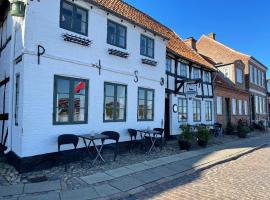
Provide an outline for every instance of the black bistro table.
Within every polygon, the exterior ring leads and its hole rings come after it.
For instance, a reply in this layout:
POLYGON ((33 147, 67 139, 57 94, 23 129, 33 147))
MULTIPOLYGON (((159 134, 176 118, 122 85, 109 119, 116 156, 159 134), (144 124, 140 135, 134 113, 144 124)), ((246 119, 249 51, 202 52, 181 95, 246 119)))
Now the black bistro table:
POLYGON ((140 134, 142 139, 146 139, 144 138, 149 137, 151 142, 151 144, 150 148, 147 153, 150 153, 151 151, 156 149, 155 146, 156 141, 160 132, 158 131, 146 129, 140 129, 142 130, 137 130, 140 134))
POLYGON ((85 146, 90 157, 91 153, 90 152, 91 143, 93 143, 93 145, 97 153, 97 154, 92 163, 94 165, 98 158, 100 158, 104 163, 105 161, 101 154, 104 144, 102 141, 103 140, 105 140, 109 138, 108 136, 101 134, 85 134, 83 135, 78 135, 79 138, 82 138, 85 146), (98 141, 96 140, 101 140, 101 145, 97 146, 95 141, 98 141))

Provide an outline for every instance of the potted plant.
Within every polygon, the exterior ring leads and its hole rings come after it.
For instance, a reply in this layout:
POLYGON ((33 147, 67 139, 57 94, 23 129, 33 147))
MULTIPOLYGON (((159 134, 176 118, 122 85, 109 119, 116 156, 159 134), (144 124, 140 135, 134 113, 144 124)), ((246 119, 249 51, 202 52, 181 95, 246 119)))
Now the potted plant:
POLYGON ((240 119, 238 122, 237 130, 237 134, 239 138, 246 138, 248 133, 250 132, 250 129, 247 123, 246 123, 242 120, 240 119))
POLYGON ((178 143, 181 150, 189 150, 191 148, 191 144, 193 139, 193 136, 190 130, 190 127, 187 125, 183 125, 179 127, 182 129, 182 133, 181 134, 178 138, 178 143))
POLYGON ((202 147, 206 147, 210 138, 210 134, 209 130, 205 127, 203 126, 199 126, 198 128, 197 137, 197 141, 198 145, 202 147))

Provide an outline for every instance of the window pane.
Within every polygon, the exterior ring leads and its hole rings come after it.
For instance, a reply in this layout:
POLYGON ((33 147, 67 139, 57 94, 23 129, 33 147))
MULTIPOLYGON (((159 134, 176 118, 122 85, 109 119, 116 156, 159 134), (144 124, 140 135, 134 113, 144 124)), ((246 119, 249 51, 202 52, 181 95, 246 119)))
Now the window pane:
POLYGON ((64 2, 63 3, 62 12, 61 23, 63 27, 68 29, 72 29, 72 20, 73 6, 64 2))
POLYGON ((57 81, 57 92, 62 93, 69 93, 70 91, 70 82, 69 80, 59 79, 57 81))
POLYGON ((57 108, 56 118, 56 122, 68 122, 69 120, 69 116, 68 107, 60 107, 62 108, 57 108))
POLYGON ((146 38, 142 36, 141 39, 141 53, 142 55, 146 55, 146 38))
POLYGON ((116 120, 124 120, 125 116, 125 109, 123 108, 124 109, 120 108, 119 108, 117 109, 116 110, 116 120))
POLYGON ((74 107, 77 108, 84 108, 85 106, 85 96, 81 95, 74 95, 74 107))
POLYGON ((152 120, 153 118, 153 114, 152 110, 147 110, 147 120, 152 120))
POLYGON ((153 102, 151 101, 147 101, 147 109, 152 109, 153 107, 153 102))
POLYGON ((117 97, 120 97, 125 98, 125 86, 117 86, 117 97))
POLYGON ((74 122, 85 121, 85 109, 83 108, 74 108, 74 119, 73 117, 74 122))
POLYGON ((112 97, 106 97, 105 102, 105 120, 113 120, 113 112, 114 102, 114 98, 112 97))
POLYGON ((139 99, 145 99, 145 90, 139 89, 139 99))
POLYGON ((122 108, 124 109, 125 107, 125 98, 118 98, 117 103, 117 107, 122 108))
POLYGON ((114 23, 110 22, 108 22, 108 34, 107 32, 108 36, 108 42, 111 44, 116 44, 116 25, 114 23))
POLYGON ((145 110, 144 109, 140 107, 138 113, 138 118, 139 120, 143 120, 145 115, 145 110))
POLYGON ((86 82, 84 81, 76 81, 78 80, 74 81, 74 93, 79 94, 85 94, 86 84, 86 82))
POLYGON ((147 91, 147 100, 153 100, 153 91, 147 91))
POLYGON ((105 93, 106 91, 105 95, 108 96, 113 97, 114 95, 114 86, 112 85, 106 84, 105 89, 105 93))
POLYGON ((69 94, 63 94, 59 93, 58 95, 57 93, 57 107, 61 108, 65 108, 69 106, 69 94))

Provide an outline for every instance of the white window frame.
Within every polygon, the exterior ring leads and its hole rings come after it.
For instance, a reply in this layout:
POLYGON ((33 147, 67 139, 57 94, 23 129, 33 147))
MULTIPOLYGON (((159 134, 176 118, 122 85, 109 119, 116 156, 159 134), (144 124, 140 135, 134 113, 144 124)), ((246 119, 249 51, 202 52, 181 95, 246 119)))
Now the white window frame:
POLYGON ((192 72, 192 78, 194 79, 196 79, 199 78, 197 79, 201 78, 201 72, 199 68, 193 67, 192 72), (195 71, 198 71, 199 75, 198 77, 195 77, 195 71))
POLYGON ((204 71, 204 81, 210 83, 211 83, 211 73, 206 71, 204 71))
POLYGON ((237 67, 236 70, 236 79, 237 83, 243 83, 243 70, 241 68, 237 67))
POLYGON ((217 108, 216 107, 217 111, 217 115, 222 115, 223 114, 222 103, 223 105, 223 100, 221 96, 217 96, 216 100, 216 104, 217 108))
POLYGON ((243 109, 242 106, 243 108, 242 102, 243 101, 239 99, 238 102, 238 113, 239 115, 243 115, 243 109))
POLYGON ((253 66, 252 65, 248 66, 250 67, 249 71, 250 75, 250 82, 254 83, 252 82, 254 82, 253 79, 254 75, 253 77, 253 66))
POLYGON ((258 104, 259 106, 258 97, 259 96, 255 96, 255 109, 256 113, 259 113, 259 109, 257 108, 259 108, 258 104))
POLYGON ((232 114, 234 115, 238 114, 236 112, 236 100, 234 97, 232 100, 232 114))
POLYGON ((188 77, 188 65, 180 62, 178 63, 179 65, 179 76, 186 77, 188 77), (186 70, 184 72, 186 73, 182 75, 183 70, 186 70))
POLYGON ((244 100, 244 114, 247 115, 248 115, 248 101, 246 100, 244 100))

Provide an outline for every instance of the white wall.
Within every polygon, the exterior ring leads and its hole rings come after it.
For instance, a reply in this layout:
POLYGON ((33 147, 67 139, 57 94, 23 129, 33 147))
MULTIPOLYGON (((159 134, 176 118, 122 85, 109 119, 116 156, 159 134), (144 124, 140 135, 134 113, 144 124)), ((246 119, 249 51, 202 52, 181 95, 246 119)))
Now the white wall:
MULTIPOLYGON (((180 125, 184 124, 188 124, 192 125, 197 124, 209 124, 209 125, 214 123, 214 114, 213 99, 208 99, 206 98, 202 100, 201 98, 194 98, 200 100, 201 104, 201 121, 199 122, 194 122, 193 119, 193 100, 189 100, 188 98, 188 108, 187 112, 188 118, 187 122, 179 122, 178 119, 178 113, 171 112, 171 131, 172 135, 177 135, 181 133, 180 125), (212 120, 210 121, 206 121, 205 116, 205 103, 206 99, 208 101, 212 101, 212 120)), ((171 100, 171 105, 175 105, 174 104, 178 105, 178 98, 180 97, 185 98, 185 96, 177 95, 178 96, 172 95, 170 96, 171 100)))
POLYGON ((27 11, 26 22, 24 66, 23 105, 23 117, 22 152, 19 156, 24 157, 53 152, 57 151, 57 137, 62 134, 69 133, 80 134, 89 133, 93 131, 100 132, 106 130, 112 130, 119 131, 121 135, 120 141, 130 140, 126 128, 135 128, 140 129, 149 127, 153 128, 163 126, 164 111, 165 87, 160 85, 160 78, 165 76, 165 67, 166 41, 150 33, 146 33, 138 27, 134 28, 132 25, 125 21, 123 23, 127 28, 127 50, 122 50, 131 54, 127 59, 108 55, 108 48, 118 49, 106 43, 107 33, 107 19, 109 18, 121 24, 121 20, 111 15, 107 16, 106 12, 100 10, 95 7, 89 10, 89 38, 94 42, 90 47, 86 47, 63 41, 61 34, 69 32, 59 27, 59 21, 60 1, 51 1, 30 2, 27 11), (80 77, 89 80, 89 92, 88 123, 81 125, 53 125, 52 113, 53 111, 53 95, 54 75, 61 75, 71 77, 80 77), (120 83, 127 85, 127 117, 126 122, 103 123, 103 119, 104 81, 120 83), (143 87, 150 88, 155 90, 155 96, 154 121, 150 122, 137 122, 137 95, 138 87, 143 87), (159 64, 155 67, 141 64, 140 45, 140 33, 146 34, 155 39, 155 59, 159 64), (37 65, 37 58, 36 53, 38 43, 46 48, 46 54, 41 57, 41 64, 37 65), (91 66, 101 60, 102 69, 100 77, 97 69, 91 66), (139 83, 134 82, 134 72, 137 69, 139 73, 139 83))

